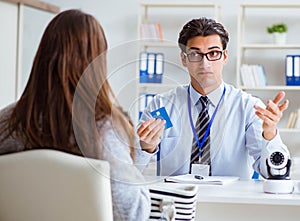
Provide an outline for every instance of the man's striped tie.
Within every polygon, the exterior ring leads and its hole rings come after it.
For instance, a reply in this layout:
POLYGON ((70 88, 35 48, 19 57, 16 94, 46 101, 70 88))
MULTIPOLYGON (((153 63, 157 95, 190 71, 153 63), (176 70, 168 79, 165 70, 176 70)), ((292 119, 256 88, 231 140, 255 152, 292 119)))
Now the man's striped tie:
MULTIPOLYGON (((200 143, 202 143, 202 140, 205 134, 210 120, 207 108, 208 100, 207 96, 200 96, 200 101, 202 105, 202 109, 198 116, 195 128, 199 139, 200 143)), ((200 163, 210 165, 210 134, 209 131, 206 139, 202 147, 202 155, 200 152, 201 160, 200 158, 200 163)), ((194 163, 199 163, 199 148, 195 138, 193 138, 192 148, 191 161, 191 165, 194 163)))

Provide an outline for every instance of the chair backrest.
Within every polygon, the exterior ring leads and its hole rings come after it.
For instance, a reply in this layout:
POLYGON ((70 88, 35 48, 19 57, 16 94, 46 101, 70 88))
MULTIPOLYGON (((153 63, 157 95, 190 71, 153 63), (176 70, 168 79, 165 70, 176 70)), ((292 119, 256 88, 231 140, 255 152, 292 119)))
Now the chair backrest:
POLYGON ((7 221, 90 221, 113 221, 111 190, 109 175, 109 163, 105 161, 90 159, 58 151, 45 149, 27 151, 0 156, 0 220, 7 221))

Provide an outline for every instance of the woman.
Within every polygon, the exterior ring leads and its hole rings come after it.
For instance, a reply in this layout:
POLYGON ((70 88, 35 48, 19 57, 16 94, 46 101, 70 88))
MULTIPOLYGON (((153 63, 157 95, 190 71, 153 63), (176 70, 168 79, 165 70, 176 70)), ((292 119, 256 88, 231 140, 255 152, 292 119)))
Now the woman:
POLYGON ((17 102, 3 109, 0 114, 0 154, 4 154, 40 148, 54 149, 78 155, 110 161, 114 220, 147 220, 150 213, 150 198, 148 189, 142 185, 144 176, 133 166, 134 152, 134 129, 119 107, 114 104, 114 95, 106 77, 106 60, 107 42, 103 29, 95 18, 78 10, 67 10, 57 15, 49 24, 44 33, 34 60, 29 79, 23 94, 17 102))

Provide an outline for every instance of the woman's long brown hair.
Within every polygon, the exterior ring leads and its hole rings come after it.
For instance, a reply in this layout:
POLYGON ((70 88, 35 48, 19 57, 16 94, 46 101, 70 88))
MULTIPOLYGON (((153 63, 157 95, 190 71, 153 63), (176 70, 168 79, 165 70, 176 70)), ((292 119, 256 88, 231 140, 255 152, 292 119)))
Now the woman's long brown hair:
MULTIPOLYGON (((121 111, 117 106, 113 104, 114 95, 110 86, 106 78, 107 74, 106 62, 107 42, 103 29, 94 17, 78 10, 69 10, 60 13, 49 23, 43 35, 35 57, 28 82, 22 95, 16 104, 8 121, 7 128, 9 132, 9 136, 13 135, 18 139, 22 141, 27 149, 36 148, 52 148, 81 155, 87 155, 93 157, 98 151, 93 149, 97 149, 95 140, 91 141, 90 136, 86 133, 95 133, 81 128, 80 122, 72 120, 73 116, 73 101, 76 88, 83 74, 89 72, 86 76, 84 87, 79 88, 78 96, 81 103, 74 108, 84 107, 94 113, 93 119, 84 119, 87 115, 83 114, 79 118, 86 122, 98 121, 103 122, 113 117, 114 128, 123 128, 122 132, 126 134, 130 145, 132 148, 133 142, 134 131, 121 111), (74 134, 74 127, 78 127, 81 132, 82 137, 79 138, 83 142, 77 143, 78 139, 74 134), (90 153, 83 153, 82 146, 90 153), (97 97, 93 106, 93 96, 97 97)), ((133 147, 130 152, 133 154, 133 147)))

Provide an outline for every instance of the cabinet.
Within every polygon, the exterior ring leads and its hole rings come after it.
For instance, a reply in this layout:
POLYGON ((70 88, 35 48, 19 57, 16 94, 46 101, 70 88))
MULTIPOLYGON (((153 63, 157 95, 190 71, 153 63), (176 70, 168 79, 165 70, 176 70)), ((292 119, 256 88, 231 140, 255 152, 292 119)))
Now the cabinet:
POLYGON ((236 70, 236 86, 254 95, 259 97, 265 102, 276 95, 278 91, 282 90, 286 92, 286 97, 290 102, 288 110, 284 112, 284 115, 279 124, 279 129, 284 142, 293 149, 300 144, 299 136, 300 134, 300 129, 287 129, 286 126, 291 111, 296 111, 300 106, 299 98, 300 86, 286 86, 285 73, 285 57, 289 54, 300 54, 299 27, 300 25, 299 20, 300 4, 240 4, 238 23, 237 55, 236 70), (243 64, 260 64, 264 66, 266 77, 268 82, 266 86, 244 86, 241 77, 240 69, 243 64), (274 43, 271 35, 267 33, 267 27, 277 23, 284 23, 288 25, 287 39, 287 43, 279 45, 274 43))
POLYGON ((200 16, 213 18, 218 20, 220 16, 220 8, 217 4, 203 3, 180 3, 141 3, 139 8, 137 29, 138 31, 138 55, 137 53, 138 59, 141 51, 144 51, 158 53, 163 53, 164 57, 164 71, 161 83, 140 83, 140 73, 139 64, 137 64, 136 73, 136 97, 139 98, 135 105, 135 110, 134 119, 136 124, 138 122, 139 112, 145 107, 143 98, 145 94, 153 94, 160 93, 173 88, 179 85, 189 82, 189 76, 187 72, 182 66, 180 58, 180 51, 177 43, 177 39, 180 31, 185 23, 194 18, 198 18, 200 16), (142 40, 141 26, 146 23, 151 23, 160 24, 162 35, 162 39, 158 40, 142 40))
POLYGON ((2 21, 0 24, 1 30, 5 30, 0 34, 0 61, 1 71, 0 76, 1 80, 0 85, 0 109, 8 104, 17 100, 21 94, 27 81, 32 64, 40 39, 47 24, 53 18, 55 14, 59 12, 59 8, 53 5, 39 1, 31 0, 0 0, 0 20, 2 21))

